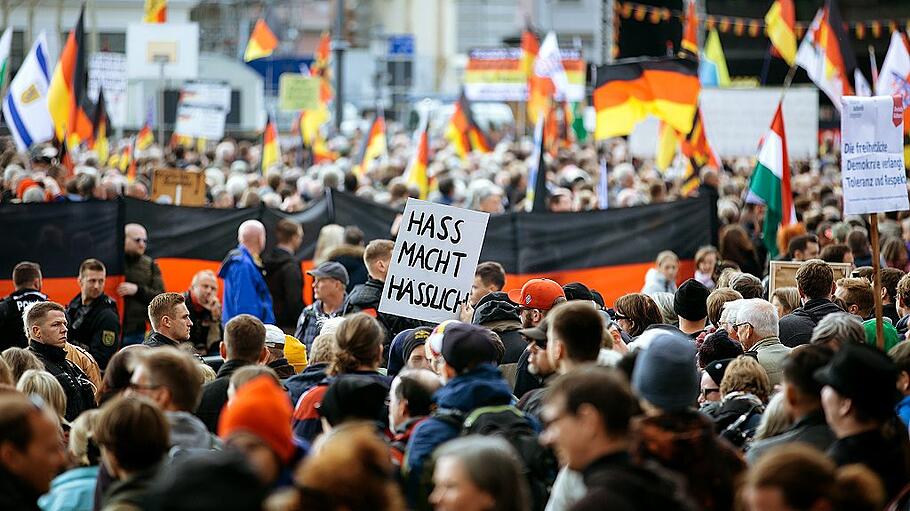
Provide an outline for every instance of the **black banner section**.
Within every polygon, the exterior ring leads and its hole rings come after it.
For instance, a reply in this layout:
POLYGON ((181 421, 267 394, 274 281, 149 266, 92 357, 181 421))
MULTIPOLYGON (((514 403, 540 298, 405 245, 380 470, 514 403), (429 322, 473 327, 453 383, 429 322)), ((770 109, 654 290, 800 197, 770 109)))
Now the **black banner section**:
MULTIPOLYGON (((390 228, 397 214, 393 209, 340 192, 334 192, 300 212, 291 214, 265 208, 223 209, 180 207, 129 199, 118 202, 99 202, 8 205, 0 206, 0 225, 7 238, 0 249, 0 271, 9 276, 14 265, 23 260, 39 261, 47 277, 75 277, 80 260, 94 256, 103 261, 112 275, 122 273, 123 225, 132 221, 144 225, 149 235, 148 254, 155 258, 176 258, 220 261, 237 243, 237 229, 244 220, 257 219, 266 224, 268 247, 274 244, 274 227, 281 218, 290 218, 304 225, 305 240, 297 255, 304 261, 312 258, 320 229, 332 221, 342 226, 355 225, 363 229, 366 240, 390 237, 390 228)), ((651 262, 661 250, 672 250, 683 259, 691 259, 698 247, 710 243, 710 200, 703 198, 662 204, 602 211, 557 214, 543 213, 508 213, 490 218, 480 259, 499 261, 510 274, 542 273, 651 262)))
POLYGON ((122 204, 117 202, 84 202, 80 203, 0 204, 0 228, 4 238, 0 246, 0 278, 10 278, 14 266, 21 261, 32 261, 40 264, 44 278, 61 278, 78 276, 79 266, 84 259, 97 258, 105 264, 108 275, 118 275, 123 273, 124 221, 122 204))

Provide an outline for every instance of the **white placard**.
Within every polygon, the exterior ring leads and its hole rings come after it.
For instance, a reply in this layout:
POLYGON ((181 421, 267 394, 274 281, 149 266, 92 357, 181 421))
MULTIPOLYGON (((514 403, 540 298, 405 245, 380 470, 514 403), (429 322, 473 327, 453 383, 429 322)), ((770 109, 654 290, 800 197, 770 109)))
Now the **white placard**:
POLYGON ((180 103, 195 106, 218 108, 222 109, 225 113, 229 113, 231 108, 231 88, 226 82, 214 81, 191 81, 183 84, 181 88, 180 103))
POLYGON ((108 116, 110 117, 112 125, 118 127, 122 127, 126 124, 127 110, 127 61, 126 54, 105 52, 92 53, 89 61, 88 78, 88 97, 96 102, 99 92, 99 87, 103 88, 108 116))
POLYGON ((903 152, 903 106, 900 98, 888 96, 862 97, 844 96, 841 103, 841 130, 842 134, 841 161, 844 213, 849 215, 908 210, 910 205, 906 183, 903 152))
POLYGON ((489 214, 455 207, 436 204, 411 198, 406 204, 379 306, 379 312, 438 323, 450 319, 455 319, 459 306, 469 298, 475 271, 482 247, 489 214))
POLYGON ((182 104, 178 106, 175 132, 177 135, 197 138, 201 137, 210 140, 220 140, 224 135, 226 116, 225 112, 219 108, 214 108, 182 104))

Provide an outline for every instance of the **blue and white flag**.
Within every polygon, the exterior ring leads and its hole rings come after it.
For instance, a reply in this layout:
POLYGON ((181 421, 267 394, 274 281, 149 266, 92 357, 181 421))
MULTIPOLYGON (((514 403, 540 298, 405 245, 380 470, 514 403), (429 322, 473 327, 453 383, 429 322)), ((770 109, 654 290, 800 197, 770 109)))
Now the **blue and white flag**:
POLYGON ((598 190, 598 205, 599 209, 604 210, 608 209, 609 205, 608 184, 608 174, 606 158, 602 158, 600 162, 598 190))
POLYGON ((10 85, 2 104, 3 115, 19 151, 25 151, 33 145, 50 140, 54 134, 53 122, 48 109, 47 95, 50 81, 49 61, 45 33, 41 32, 10 85))

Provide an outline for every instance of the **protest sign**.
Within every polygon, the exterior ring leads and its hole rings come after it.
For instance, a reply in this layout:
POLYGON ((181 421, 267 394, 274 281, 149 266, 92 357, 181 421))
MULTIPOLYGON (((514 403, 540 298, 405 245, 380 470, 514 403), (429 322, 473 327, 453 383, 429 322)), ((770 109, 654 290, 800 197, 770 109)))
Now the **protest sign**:
POLYGON ((88 95, 93 101, 97 101, 100 90, 104 90, 107 111, 113 126, 123 127, 126 122, 127 114, 127 64, 126 55, 118 53, 102 52, 92 53, 89 62, 88 95))
POLYGON ((320 81, 318 79, 300 74, 290 73, 285 73, 280 76, 279 83, 279 109, 284 111, 315 110, 319 108, 320 81))
POLYGON ((910 210, 905 176, 903 148, 903 105, 900 98, 888 96, 862 97, 844 96, 842 100, 842 113, 841 122, 842 138, 841 149, 842 153, 841 164, 844 210, 845 215, 868 214, 882 212, 910 210))
POLYGON ((171 168, 162 168, 153 170, 152 191, 152 200, 157 202, 164 197, 168 197, 162 202, 180 206, 204 206, 206 201, 205 190, 205 178, 202 172, 171 168))
POLYGON ((186 83, 182 86, 178 105, 175 132, 178 136, 182 136, 212 140, 219 140, 224 136, 226 117, 230 111, 231 89, 227 83, 221 82, 212 82, 196 81, 186 83))
POLYGON ((405 207, 380 303, 379 312, 397 315, 436 323, 455 318, 459 307, 469 298, 475 270, 483 243, 489 214, 409 198, 405 207))
MULTIPOLYGON (((784 287, 797 287, 796 274, 802 263, 797 261, 770 261, 769 296, 773 295, 776 289, 784 287)), ((846 263, 829 263, 826 264, 832 270, 835 282, 840 279, 850 277, 852 268, 852 264, 846 263)))

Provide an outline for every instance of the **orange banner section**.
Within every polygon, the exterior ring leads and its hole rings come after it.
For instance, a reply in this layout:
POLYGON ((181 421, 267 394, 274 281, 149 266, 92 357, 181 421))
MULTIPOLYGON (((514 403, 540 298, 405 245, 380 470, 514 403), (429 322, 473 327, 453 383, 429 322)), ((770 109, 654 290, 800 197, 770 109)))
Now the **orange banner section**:
MULTIPOLYGON (((42 292, 48 295, 49 300, 59 303, 65 307, 76 295, 80 293, 77 277, 67 277, 65 278, 45 278, 42 282, 42 292)), ((117 302, 118 312, 122 317, 123 307, 123 303, 116 291, 117 288, 124 280, 123 276, 117 275, 111 275, 106 278, 104 292, 117 302)), ((4 279, 0 281, 0 297, 4 297, 10 294, 15 290, 12 279, 4 279)))
MULTIPOLYGON (((507 274, 504 290, 518 289, 528 280, 532 278, 549 278, 563 285, 573 282, 580 282, 602 294, 607 307, 611 307, 614 301, 625 294, 639 292, 643 286, 647 270, 654 267, 654 263, 640 263, 634 264, 571 270, 547 273, 516 275, 518 274, 507 274)), ((681 260, 677 282, 679 284, 693 276, 695 267, 694 260, 681 260)))
MULTIPOLYGON (((156 260, 161 270, 166 291, 183 293, 189 289, 194 275, 203 270, 210 270, 217 275, 221 263, 217 261, 175 258, 160 258, 156 260)), ((306 272, 315 266, 311 260, 302 261, 301 265, 304 275, 304 302, 308 304, 313 302, 312 279, 306 272)), ((220 300, 223 293, 223 285, 219 280, 218 296, 220 300)))

